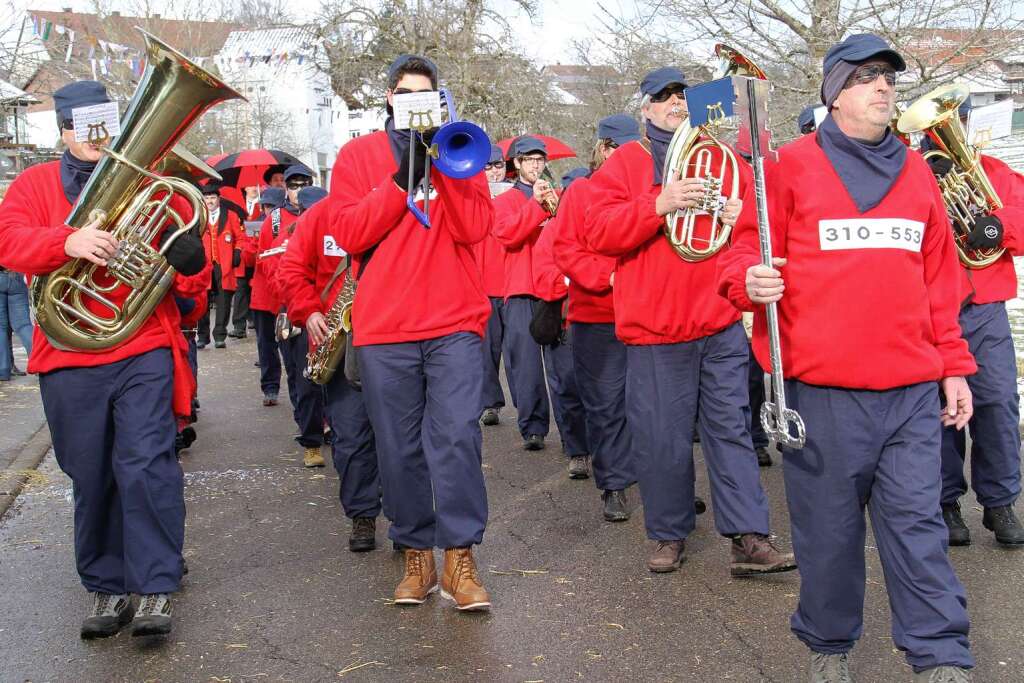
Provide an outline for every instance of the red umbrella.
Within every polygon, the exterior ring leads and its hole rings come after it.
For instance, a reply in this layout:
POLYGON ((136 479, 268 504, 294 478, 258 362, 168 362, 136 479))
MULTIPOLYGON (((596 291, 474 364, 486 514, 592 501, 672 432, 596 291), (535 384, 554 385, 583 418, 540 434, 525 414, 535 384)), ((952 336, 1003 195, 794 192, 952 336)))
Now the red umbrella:
POLYGON ((283 169, 288 166, 303 163, 300 159, 290 154, 279 150, 269 149, 249 149, 224 156, 211 165, 221 174, 224 180, 224 184, 239 188, 263 184, 263 175, 268 168, 279 165, 283 169))
MULTIPOLYGON (((554 137, 534 134, 529 134, 545 143, 547 150, 548 161, 553 161, 558 159, 575 157, 576 153, 568 145, 554 137)), ((503 154, 507 157, 511 143, 520 136, 503 139, 497 143, 501 149, 503 154)))

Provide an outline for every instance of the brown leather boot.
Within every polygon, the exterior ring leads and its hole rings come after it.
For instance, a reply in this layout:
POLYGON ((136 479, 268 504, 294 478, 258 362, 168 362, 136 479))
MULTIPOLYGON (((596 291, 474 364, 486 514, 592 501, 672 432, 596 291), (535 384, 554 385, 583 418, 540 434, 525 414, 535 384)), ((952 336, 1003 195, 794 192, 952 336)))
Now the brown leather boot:
POLYGON ((405 575, 395 590, 394 597, 395 604, 422 604, 430 594, 438 590, 437 577, 433 549, 406 549, 404 553, 405 559, 405 575))
POLYGON ((732 558, 731 565, 731 576, 744 576, 791 571, 798 568, 793 553, 783 553, 776 548, 767 536, 754 533, 749 533, 733 539, 731 549, 732 558))
POLYGON ((442 597, 453 600, 456 604, 456 608, 461 611, 479 611, 488 610, 491 605, 489 596, 478 577, 474 559, 471 547, 464 548, 449 548, 445 550, 444 559, 444 566, 441 579, 441 593, 442 597))
POLYGON ((676 571, 684 560, 684 540, 678 540, 676 541, 658 541, 648 557, 647 564, 650 571, 657 573, 664 573, 676 571))

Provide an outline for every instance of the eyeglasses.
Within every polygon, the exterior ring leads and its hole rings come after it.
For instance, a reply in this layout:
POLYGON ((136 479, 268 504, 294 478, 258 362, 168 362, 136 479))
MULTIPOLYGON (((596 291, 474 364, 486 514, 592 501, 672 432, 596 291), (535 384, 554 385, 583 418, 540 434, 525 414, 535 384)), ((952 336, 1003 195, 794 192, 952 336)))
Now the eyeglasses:
POLYGON ((493 169, 502 168, 506 165, 504 161, 498 161, 494 162, 490 162, 485 165, 485 169, 493 169))
POLYGON ((546 163, 546 156, 537 156, 521 156, 519 161, 523 164, 529 163, 536 164, 546 163))
POLYGON ((604 146, 610 149, 617 149, 619 146, 619 144, 613 140, 609 139, 604 139, 603 142, 604 146))
POLYGON ((844 87, 848 88, 858 84, 869 84, 874 82, 880 76, 884 76, 886 83, 890 86, 894 86, 896 82, 896 71, 890 65, 872 64, 859 66, 849 77, 844 87))
POLYGON ((683 98, 685 88, 681 86, 670 86, 649 97, 651 102, 659 103, 667 101, 674 95, 683 98))
POLYGON ((421 90, 415 90, 408 88, 396 88, 393 92, 394 95, 398 95, 415 93, 424 92, 433 92, 433 89, 429 88, 421 90))
POLYGON ((312 185, 311 181, 307 182, 303 182, 290 182, 286 184, 287 189, 294 190, 303 188, 308 187, 312 185))

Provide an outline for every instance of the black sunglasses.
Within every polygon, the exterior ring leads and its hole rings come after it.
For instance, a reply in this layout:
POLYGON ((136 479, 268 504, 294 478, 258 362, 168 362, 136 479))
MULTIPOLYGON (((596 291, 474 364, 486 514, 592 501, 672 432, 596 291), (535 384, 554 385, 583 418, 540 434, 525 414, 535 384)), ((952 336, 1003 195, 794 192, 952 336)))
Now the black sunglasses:
POLYGON ((488 169, 502 168, 506 165, 504 161, 499 161, 495 162, 490 162, 485 165, 485 168, 488 169))
POLYGON ((286 183, 287 189, 300 189, 304 187, 308 187, 312 185, 312 181, 308 182, 297 182, 291 183, 293 182, 286 183))
POLYGON ((665 102, 675 95, 682 97, 685 89, 685 86, 672 85, 650 96, 650 101, 657 103, 665 102))
POLYGON ((426 92, 432 92, 435 91, 431 88, 420 90, 413 90, 409 88, 396 88, 393 92, 394 95, 409 94, 413 93, 426 92))
POLYGON ((866 84, 873 83, 880 75, 884 77, 886 82, 890 86, 894 86, 896 82, 896 72, 894 68, 888 65, 874 64, 868 65, 861 65, 851 74, 844 87, 848 88, 858 84, 866 84))

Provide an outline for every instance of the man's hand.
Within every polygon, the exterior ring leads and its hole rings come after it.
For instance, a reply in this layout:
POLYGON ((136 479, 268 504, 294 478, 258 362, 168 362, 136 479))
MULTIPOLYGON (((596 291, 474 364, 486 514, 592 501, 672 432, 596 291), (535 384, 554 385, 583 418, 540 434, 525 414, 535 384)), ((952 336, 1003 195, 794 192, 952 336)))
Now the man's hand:
POLYGON ((549 206, 557 206, 558 200, 558 195, 552 187, 546 180, 540 179, 534 185, 533 199, 546 209, 549 206))
POLYGON ((781 272, 777 269, 786 265, 788 259, 776 257, 772 260, 774 268, 759 264, 750 267, 747 271, 745 283, 746 287, 746 292, 751 301, 756 304, 766 304, 781 300, 785 287, 781 272))
POLYGON ((696 178, 681 179, 676 171, 669 182, 663 184, 662 189, 656 200, 656 214, 663 216, 678 210, 694 207, 704 195, 704 180, 696 178))
POLYGON ((66 254, 71 257, 85 259, 95 264, 103 266, 107 265, 107 260, 113 256, 118 246, 118 241, 110 233, 100 230, 101 220, 96 220, 75 231, 66 238, 64 248, 66 254))
POLYGON ((306 327, 310 340, 317 346, 321 345, 326 339, 329 333, 329 328, 327 324, 326 317, 321 312, 315 312, 306 320, 306 327))
POLYGON ((971 392, 965 377, 948 377, 941 380, 941 385, 946 404, 942 411, 941 418, 943 426, 954 426, 958 431, 967 425, 973 414, 973 401, 971 392))
POLYGON ((743 204, 742 200, 737 198, 728 200, 719 216, 724 226, 733 227, 737 221, 742 210, 743 204))

